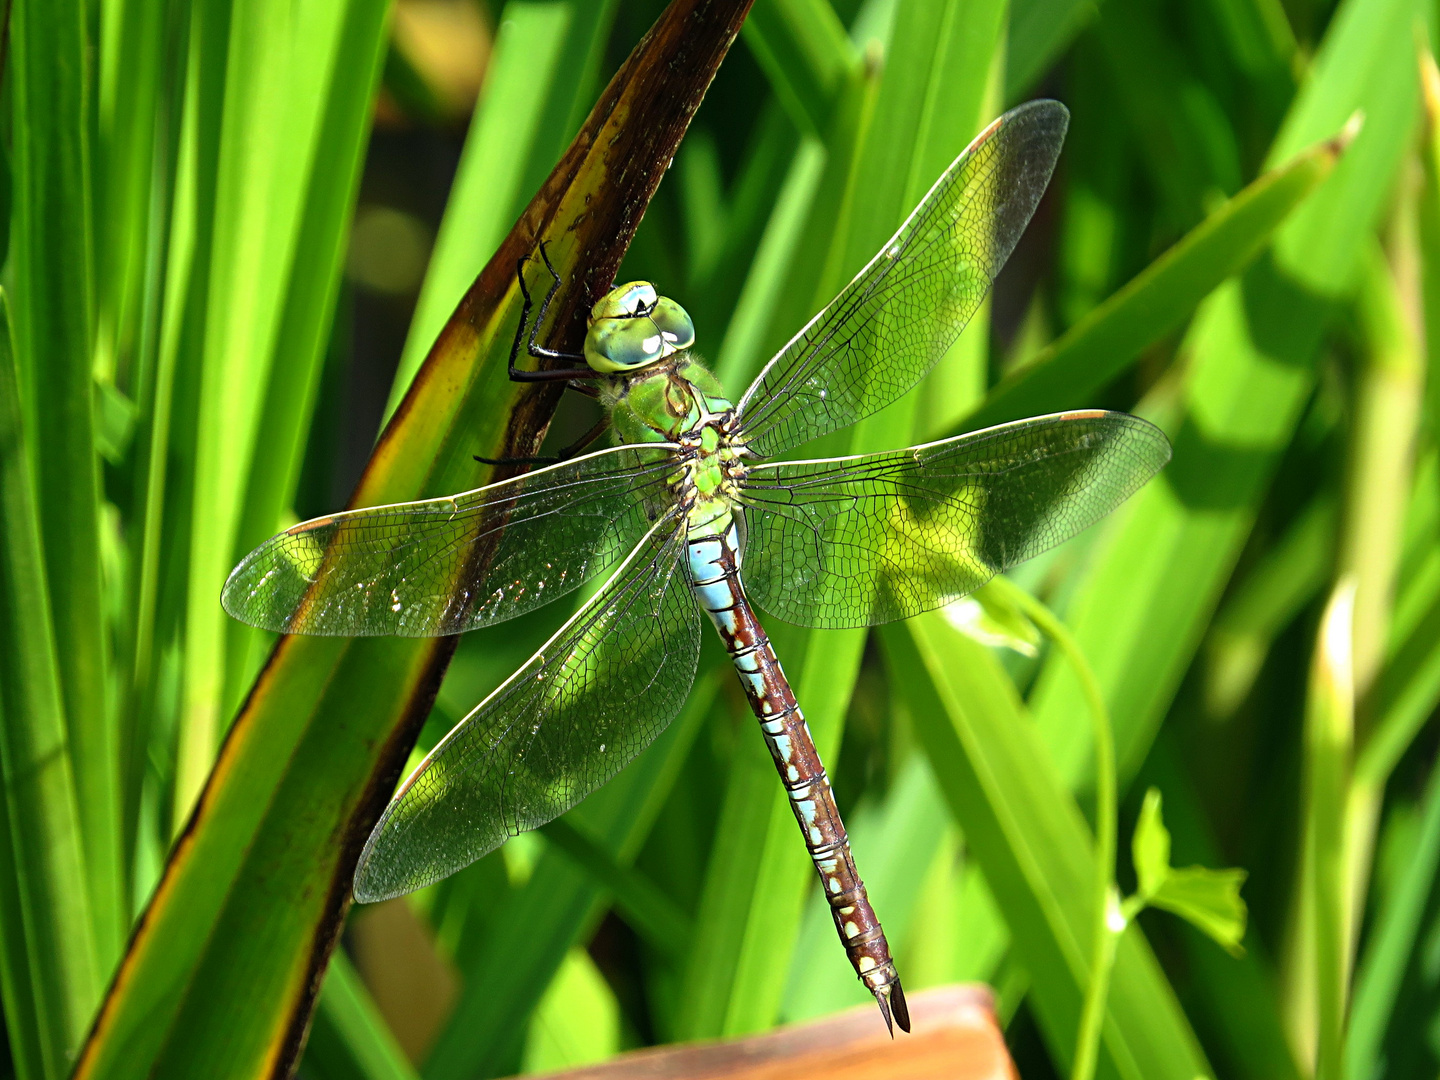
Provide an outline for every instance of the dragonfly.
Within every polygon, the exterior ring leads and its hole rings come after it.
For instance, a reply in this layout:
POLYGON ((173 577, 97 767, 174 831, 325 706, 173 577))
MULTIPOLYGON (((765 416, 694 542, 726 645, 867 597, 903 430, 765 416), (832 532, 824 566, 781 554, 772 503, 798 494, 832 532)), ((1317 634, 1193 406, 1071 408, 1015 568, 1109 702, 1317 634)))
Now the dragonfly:
POLYGON ((492 625, 551 603, 598 577, 603 581, 538 651, 448 733, 401 784, 364 846, 352 883, 357 901, 379 901, 425 887, 567 811, 638 755, 677 714, 695 677, 704 616, 718 630, 780 776, 845 951, 891 1032, 911 1027, 904 992, 885 936, 853 857, 831 787, 799 703, 755 609, 808 628, 869 627, 956 602, 994 576, 1092 525, 1134 493, 1169 460, 1170 444, 1157 427, 1129 414, 1091 409, 1041 416, 889 452, 806 459, 781 456, 871 415, 914 387, 944 355, 978 307, 1035 210, 1058 158, 1070 115, 1058 101, 1035 101, 1001 115, 950 165, 878 254, 772 358, 735 404, 694 351, 695 329, 685 309, 644 281, 615 286, 590 310, 582 354, 540 345, 538 335, 561 279, 541 247, 551 286, 535 314, 523 259, 516 270, 524 302, 509 360, 510 377, 521 382, 556 380, 599 399, 616 444, 584 454, 579 446, 520 475, 454 496, 336 513, 298 524, 259 546, 234 569, 223 590, 224 609, 248 624, 292 634, 439 636, 492 625), (521 369, 522 351, 553 366, 521 369))

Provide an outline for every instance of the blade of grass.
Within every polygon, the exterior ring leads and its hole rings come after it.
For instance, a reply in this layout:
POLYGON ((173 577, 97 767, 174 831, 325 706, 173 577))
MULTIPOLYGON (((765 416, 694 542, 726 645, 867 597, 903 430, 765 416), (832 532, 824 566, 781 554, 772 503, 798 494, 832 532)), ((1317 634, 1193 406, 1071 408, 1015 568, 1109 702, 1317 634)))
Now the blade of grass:
POLYGON ((119 955, 126 923, 121 881, 119 759, 113 714, 107 701, 108 669, 99 544, 99 466, 94 439, 92 353, 94 311, 89 96, 85 15, 79 7, 16 0, 10 13, 9 36, 13 95, 15 343, 34 454, 33 464, 63 706, 73 758, 86 859, 85 879, 99 960, 106 971, 119 955))
POLYGON ((170 4, 111 0, 102 10, 96 102, 96 280, 97 290, 96 371, 101 378, 129 388, 134 399, 135 357, 140 328, 154 177, 152 165, 161 129, 161 99, 167 79, 162 55, 170 4))
MULTIPOLYGON (((354 860, 398 777, 454 641, 343 641, 283 638, 226 741, 222 759, 171 861, 77 1066, 76 1077, 248 1075, 256 1069, 288 1068, 301 1046, 315 986, 339 927, 354 860)), ((355 498, 369 504, 473 487, 476 471, 472 455, 508 443, 533 445, 554 406, 554 393, 521 393, 500 381, 519 298, 513 266, 542 236, 570 285, 557 296, 558 320, 565 327, 594 298, 585 291, 611 279, 636 220, 661 176, 654 164, 667 160, 745 13, 744 1, 697 0, 673 6, 605 93, 585 130, 453 318, 384 435, 355 498)))
MULTIPOLYGON (((1344 522, 1340 536, 1339 573, 1356 577, 1355 638, 1355 690, 1358 700, 1367 697, 1381 666, 1388 641, 1393 588, 1400 561, 1406 512, 1411 496, 1411 481, 1425 375, 1420 343, 1412 331, 1398 283, 1382 251, 1371 247, 1358 305, 1366 346, 1356 374, 1355 404, 1344 522)), ((1362 715, 1359 735, 1362 741, 1370 725, 1362 715)))
MULTIPOLYGON (((1055 1062, 1067 1069, 1074 1046, 1089 969, 1087 950, 1094 907, 1089 898, 1094 877, 1093 842, 1073 797, 1069 796, 1010 681, 990 652, 951 626, 942 613, 930 613, 880 631, 891 681, 908 696, 919 739, 970 851, 980 865, 1009 926, 1014 956, 1030 976, 1029 997, 1055 1062)), ((1118 942, 1102 1050, 1120 1076, 1188 1080, 1211 1073, 1187 1021, 1138 927, 1132 925, 1118 942)))
MULTIPOLYGON (((174 333, 162 348, 162 312, 183 309, 189 261, 178 242, 186 229, 172 233, 187 53, 182 11, 172 2, 157 6, 165 16, 158 24, 137 19, 136 33, 143 30, 158 38, 153 45, 129 32, 119 34, 124 51, 112 61, 119 69, 132 62, 129 52, 152 56, 163 74, 150 100, 150 127, 117 126, 116 139, 125 141, 115 154, 124 156, 127 168, 145 168, 144 232, 129 239, 141 249, 133 312, 128 309, 117 282, 110 282, 111 300, 102 299, 101 332, 112 334, 125 388, 136 404, 136 426, 128 465, 129 497, 122 500, 127 551, 124 602, 129 614, 117 629, 118 732, 121 767, 123 845, 131 861, 128 897, 133 912, 137 882, 149 875, 136 851, 150 735, 156 722, 156 640, 169 634, 159 628, 160 556, 175 379, 174 333), (142 163, 134 142, 148 140, 150 154, 142 163), (103 314, 108 301, 114 314, 103 314)), ((130 197, 129 186, 116 179, 117 200, 130 197)))
POLYGON ((797 148, 752 262, 714 364, 715 375, 733 396, 744 386, 744 380, 758 372, 765 359, 761 351, 763 336, 774 320, 775 308, 784 295, 782 290, 809 218, 809 211, 825 169, 827 154, 824 143, 817 137, 807 137, 797 148))
POLYGON ((5 870, 6 893, 18 899, 18 913, 6 903, 6 1020, 15 1026, 13 1042, 39 1054, 37 1075, 53 1080, 63 1077, 100 994, 102 977, 88 892, 77 786, 72 769, 40 532, 40 522, 6 301, 0 293, 0 762, 3 766, 9 846, 15 861, 5 870))
MULTIPOLYGON (((1000 987, 1009 939, 1009 931, 977 863, 967 854, 961 834, 952 820, 945 830, 912 917, 912 929, 907 941, 901 946, 901 961, 909 981, 918 989, 958 982, 985 982, 1000 987)), ((903 708, 898 692, 890 699, 903 708)))
POLYGON ((1420 832, 1405 861, 1402 876, 1385 907, 1379 912, 1358 965, 1346 1037, 1344 1074, 1352 1080, 1374 1076, 1382 1061, 1382 1048, 1407 968, 1416 958, 1426 902, 1440 864, 1440 771, 1432 771, 1423 799, 1420 832))
POLYGON ((1380 790, 1399 761, 1440 703, 1440 558, 1432 559, 1407 589, 1402 601, 1411 604, 1423 604, 1422 612, 1392 654, 1375 688, 1375 724, 1371 735, 1357 757, 1355 768, 1356 783, 1380 790))
MULTIPOLYGON (((424 1067, 425 1080, 466 1080, 477 1075, 502 1076, 517 1068, 525 1022, 552 982, 570 949, 586 940, 606 908, 604 880, 578 867, 570 854, 548 849, 540 856, 526 885, 511 892, 508 904, 498 914, 485 904, 472 909, 461 931, 454 958, 466 979, 466 988, 424 1067), (499 969, 507 972, 506 992, 498 1001, 487 975, 499 969)), ((649 832, 714 701, 721 673, 717 668, 697 684, 684 710, 652 747, 611 782, 571 812, 577 828, 596 840, 616 866, 629 868, 649 832)))
MULTIPOLYGON (((137 455, 134 466, 130 563, 133 617, 124 723, 127 782, 127 827, 137 828, 149 755, 162 741, 167 762, 173 757, 179 702, 160 701, 167 679, 179 679, 175 670, 187 602, 189 510, 195 476, 200 364, 181 360, 202 354, 228 27, 214 4, 182 10, 173 5, 166 64, 172 68, 165 101, 166 147, 159 163, 146 316, 146 336, 139 359, 143 369, 136 395, 138 412, 137 455)), ((172 833, 172 763, 163 771, 164 809, 153 794, 156 835, 136 839, 167 850, 172 833)), ((149 894, 148 859, 137 861, 133 894, 143 897, 149 894)))
POLYGON ((530 1020, 526 1049, 521 1062, 525 1073, 577 1068, 602 1061, 619 1051, 620 1011, 614 992, 587 952, 580 946, 570 950, 530 1020))
POLYGON ((1334 498, 1322 494, 1314 499, 1231 592, 1211 623, 1207 643, 1207 708, 1213 717, 1229 717, 1250 691, 1275 639, 1322 590, 1332 574, 1338 513, 1334 498))
MULTIPOLYGON (((300 472, 340 285, 340 272, 362 168, 384 51, 388 0, 350 0, 333 26, 314 28, 316 63, 311 75, 319 84, 306 90, 322 104, 308 171, 300 178, 306 196, 297 216, 294 252, 282 296, 269 379, 258 414, 256 445, 265 449, 255 455, 244 483, 244 504, 237 524, 232 563, 276 531, 291 503, 300 472)), ((227 713, 237 707, 261 656, 251 657, 272 643, 272 637, 230 620, 226 626, 227 688, 223 695, 227 713)))
MULTIPOLYGON (((715 254, 703 264, 691 258, 684 272, 686 309, 709 343, 725 340, 743 287, 794 161, 800 138, 777 101, 771 100, 763 107, 739 163, 739 172, 726 185, 724 168, 715 179, 725 190, 719 192, 721 219, 709 228, 718 228, 719 235, 711 239, 715 254)), ((621 278, 630 278, 629 264, 649 265, 651 243, 641 245, 647 231, 642 223, 636 245, 622 267, 621 278)), ((659 219, 651 219, 656 232, 665 231, 659 219)), ((805 143, 820 145, 817 138, 806 138, 805 143)), ((664 236, 657 239, 664 251, 664 236)), ((644 278, 649 269, 634 275, 644 278)), ((707 360, 714 359, 706 349, 707 360)))
POLYGON ((345 953, 336 951, 326 972, 306 1053, 304 1072, 321 1080, 416 1080, 417 1074, 385 1022, 354 966, 345 953))
POLYGON ((828 131, 837 95, 860 60, 829 0, 760 0, 743 30, 743 37, 795 126, 813 137, 828 131))
MULTIPOLYGON (((1350 445, 1345 517, 1340 537, 1339 573, 1355 580, 1355 608, 1353 618, 1353 688, 1357 706, 1353 743, 1362 749, 1376 726, 1369 703, 1390 641, 1393 594, 1400 561, 1425 381, 1425 365, 1419 338, 1404 309, 1419 310, 1419 296, 1402 297, 1401 286, 1381 251, 1371 248, 1358 304, 1366 345, 1356 373, 1356 400, 1350 445)), ((1344 832, 1349 917, 1360 919, 1363 909, 1384 789, 1366 773, 1349 774, 1344 832)), ((1413 199, 1403 199, 1397 222, 1413 223, 1415 207, 1413 199)), ((1359 934, 1358 924, 1346 937, 1345 972, 1348 984, 1350 947, 1359 934)), ((1330 1074, 1339 1076, 1340 1062, 1330 1062, 1330 1074)))
POLYGON ((1016 104, 1026 96, 1077 34, 1095 17, 1100 0, 1016 0, 1011 13, 1005 67, 1005 103, 1016 104))
MULTIPOLYGON (((47 1075, 45 1062, 46 1056, 37 998, 29 960, 24 918, 24 901, 20 890, 19 861, 14 827, 9 815, 9 797, 0 800, 0 1003, 3 1007, 11 1067, 17 1080, 43 1080, 47 1075)), ((0 700, 0 725, 4 724, 4 703, 0 700)))
MULTIPOLYGON (((1425 122, 1419 155, 1422 179, 1419 206, 1420 287, 1422 304, 1421 319, 1427 358, 1440 357, 1440 70, 1428 42, 1418 47, 1421 86, 1425 122)), ((1440 413, 1440 364, 1431 364, 1427 386, 1426 409, 1431 431, 1440 413)))
POLYGON ((543 826, 540 831, 555 848, 567 855, 597 883, 609 891, 616 908, 635 930, 652 945, 674 959, 683 959, 686 947, 693 936, 694 928, 689 918, 642 872, 619 863, 610 852, 594 838, 563 816, 543 826))
POLYGON ((1234 193, 1241 185, 1238 137, 1206 82, 1193 70, 1189 50, 1183 49, 1183 38, 1167 33, 1156 7, 1134 0, 1110 0, 1095 27, 1095 37, 1107 61, 1106 73, 1115 86, 1119 112, 1133 132, 1132 143, 1148 169, 1151 186, 1160 199, 1160 224, 1167 229, 1190 227, 1201 217, 1209 201, 1234 193))
POLYGON ((1307 697, 1304 745, 1303 845, 1301 881, 1296 895, 1301 914, 1290 924, 1295 928, 1286 959, 1286 1017, 1292 1040, 1303 1060, 1309 1059, 1317 1080, 1334 1080, 1342 1074, 1344 1026, 1350 967, 1351 910, 1348 884, 1347 789, 1355 719, 1355 675, 1354 652, 1356 580, 1347 576, 1338 581, 1320 625, 1307 697))
MULTIPOLYGON (((227 618, 215 600, 236 557, 246 500, 246 479, 256 458, 264 421, 265 396, 277 358, 291 268, 304 227, 306 185, 324 132, 326 105, 351 4, 291 6, 283 0, 240 0, 232 7, 215 197, 215 227, 205 302, 206 314, 191 514, 185 642, 185 700, 180 732, 175 792, 177 819, 185 817, 208 773, 224 722, 227 618)), ((363 86, 338 85, 368 102, 371 46, 343 63, 359 62, 363 86)), ((338 166, 341 207, 349 200, 344 175, 355 168, 353 160, 338 166)), ((293 428, 309 420, 281 406, 293 428)), ((302 387, 314 359, 295 377, 302 387)), ((274 520, 252 525, 268 533, 274 520)))

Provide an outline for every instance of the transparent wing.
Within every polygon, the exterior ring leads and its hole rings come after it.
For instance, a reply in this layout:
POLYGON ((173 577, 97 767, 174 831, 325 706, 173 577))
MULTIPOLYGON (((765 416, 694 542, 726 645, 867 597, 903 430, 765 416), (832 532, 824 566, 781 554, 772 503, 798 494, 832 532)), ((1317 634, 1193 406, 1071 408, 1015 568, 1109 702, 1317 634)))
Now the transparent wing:
POLYGON ((1015 108, 995 121, 949 167, 895 235, 869 264, 771 360, 739 402, 740 430, 757 456, 768 457, 852 424, 895 400, 918 382, 948 349, 976 309, 1026 226, 1050 178, 1066 132, 1069 112, 1056 101, 1037 101, 1015 108))
POLYGON ((677 514, 655 525, 595 596, 523 666, 446 736, 402 786, 368 839, 353 880, 356 899, 368 902, 411 892, 460 869, 499 846, 508 837, 552 820, 609 780, 659 734, 678 711, 694 678, 701 623, 679 560, 685 533, 677 514))
POLYGON ((452 497, 338 513, 299 524, 254 549, 232 572, 221 595, 225 611, 247 624, 286 633, 343 636, 392 635, 418 637, 452 634, 511 618, 568 593, 628 551, 665 507, 665 477, 672 467, 669 443, 643 447, 616 447, 452 497))
POLYGON ((912 616, 956 600, 1004 570, 1073 536, 1117 507, 1169 461, 1171 447, 1161 430, 1125 413, 1085 411, 1033 418, 906 450, 828 460, 766 464, 751 468, 742 488, 748 536, 743 565, 747 591, 760 607, 794 624, 825 628, 875 625, 912 616))

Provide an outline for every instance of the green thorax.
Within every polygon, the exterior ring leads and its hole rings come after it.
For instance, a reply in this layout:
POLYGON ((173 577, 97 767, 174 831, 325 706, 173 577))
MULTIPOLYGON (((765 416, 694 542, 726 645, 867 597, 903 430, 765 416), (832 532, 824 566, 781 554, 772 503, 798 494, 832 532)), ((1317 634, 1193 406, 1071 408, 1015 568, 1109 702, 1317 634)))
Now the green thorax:
POLYGON ((613 289, 593 307, 585 347, 586 362, 600 374, 600 401, 609 414, 618 443, 670 442, 680 444, 680 466, 671 482, 674 494, 689 506, 690 532, 725 532, 734 516, 736 486, 744 468, 728 434, 734 408, 714 376, 691 351, 695 333, 688 315, 677 303, 659 295, 648 282, 632 282, 613 289))
POLYGON ((605 380, 601 388, 601 403, 609 412, 619 442, 677 441, 681 436, 731 411, 733 407, 712 373, 687 349, 633 375, 617 375, 605 380))
POLYGON ((602 391, 601 402, 609 409, 618 442, 680 442, 684 464, 675 476, 674 489, 692 503, 689 513, 691 534, 726 532, 733 514, 735 481, 740 462, 723 429, 733 410, 713 375, 687 352, 676 354, 673 363, 664 363, 635 376, 613 378, 602 391))

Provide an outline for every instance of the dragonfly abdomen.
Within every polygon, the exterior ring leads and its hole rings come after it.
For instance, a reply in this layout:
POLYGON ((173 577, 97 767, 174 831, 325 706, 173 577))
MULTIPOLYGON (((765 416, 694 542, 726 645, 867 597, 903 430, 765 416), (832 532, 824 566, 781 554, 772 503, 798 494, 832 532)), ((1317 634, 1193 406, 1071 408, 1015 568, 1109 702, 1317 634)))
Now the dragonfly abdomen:
POLYGON ((687 552, 692 588, 723 639, 779 773, 832 912, 839 937, 861 981, 874 994, 889 1027, 892 1018, 907 1032, 910 1026, 907 1006, 881 923, 876 916, 856 866, 827 775, 797 701, 772 646, 747 599, 740 579, 737 536, 734 524, 722 535, 697 536, 688 541, 687 552))

